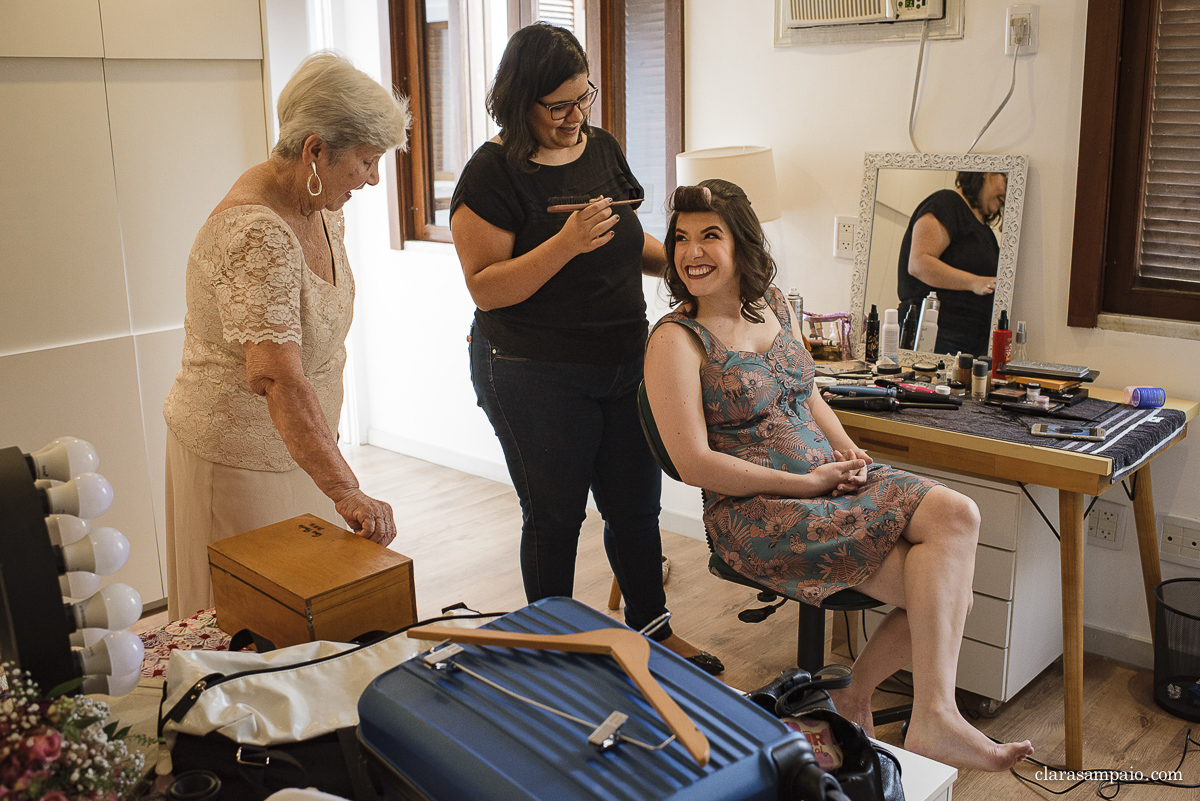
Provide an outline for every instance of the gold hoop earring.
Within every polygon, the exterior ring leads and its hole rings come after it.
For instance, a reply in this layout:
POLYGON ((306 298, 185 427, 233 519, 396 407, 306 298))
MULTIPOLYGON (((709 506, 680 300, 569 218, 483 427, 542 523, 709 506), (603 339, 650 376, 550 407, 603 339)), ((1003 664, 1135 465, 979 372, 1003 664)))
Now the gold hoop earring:
POLYGON ((308 178, 307 185, 307 190, 311 196, 316 197, 321 195, 323 191, 323 185, 316 170, 315 161, 312 164, 312 175, 308 178), (314 191, 312 184, 314 178, 316 179, 317 185, 317 189, 314 191))

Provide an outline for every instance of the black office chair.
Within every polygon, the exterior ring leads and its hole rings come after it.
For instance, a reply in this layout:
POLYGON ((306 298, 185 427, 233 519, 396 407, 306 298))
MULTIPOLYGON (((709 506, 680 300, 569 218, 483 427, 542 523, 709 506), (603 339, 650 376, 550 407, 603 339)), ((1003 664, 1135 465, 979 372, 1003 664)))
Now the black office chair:
MULTIPOLYGON (((786 596, 777 601, 780 593, 738 573, 719 556, 714 545, 712 532, 705 525, 705 535, 710 552, 709 572, 721 579, 742 585, 757 591, 759 601, 775 605, 756 610, 747 610, 738 616, 745 622, 759 622, 778 606, 789 600, 798 601, 799 619, 797 641, 797 666, 812 674, 824 665, 825 651, 825 610, 855 612, 882 606, 882 602, 851 589, 844 589, 829 596, 821 607, 815 607, 792 596, 786 596)), ((681 480, 661 439, 643 382, 638 389, 638 408, 641 425, 654 457, 664 473, 676 480, 681 480)), ((876 711, 873 716, 876 724, 907 720, 911 713, 911 705, 876 711)))

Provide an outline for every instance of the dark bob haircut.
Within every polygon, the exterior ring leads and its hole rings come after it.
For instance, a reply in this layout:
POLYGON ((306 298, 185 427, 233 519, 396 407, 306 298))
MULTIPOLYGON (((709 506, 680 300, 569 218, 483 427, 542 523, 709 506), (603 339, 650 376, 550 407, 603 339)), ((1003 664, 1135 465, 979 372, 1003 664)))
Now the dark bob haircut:
POLYGON ((777 272, 776 264, 768 250, 761 225, 746 194, 736 184, 720 179, 708 179, 695 186, 679 186, 672 195, 668 204, 672 213, 666 235, 665 246, 668 264, 664 277, 670 296, 671 307, 682 304, 682 312, 693 318, 697 310, 695 300, 676 270, 675 241, 678 220, 681 213, 716 212, 733 235, 735 261, 738 273, 742 318, 755 323, 765 322, 762 311, 767 305, 765 295, 777 272))
MULTIPOLYGON (((979 198, 983 188, 988 172, 956 172, 955 186, 959 188, 971 208, 982 211, 979 198)), ((1002 217, 1003 207, 984 217, 983 222, 990 226, 1002 217)))
MULTIPOLYGON (((500 137, 509 163, 516 169, 528 172, 535 168, 529 161, 537 152, 538 144, 529 129, 527 118, 530 110, 540 98, 552 93, 565 82, 579 75, 589 73, 587 56, 578 41, 569 30, 538 21, 519 30, 509 40, 486 98, 486 109, 500 128, 500 137)), ((591 135, 586 117, 580 129, 581 136, 591 135)))

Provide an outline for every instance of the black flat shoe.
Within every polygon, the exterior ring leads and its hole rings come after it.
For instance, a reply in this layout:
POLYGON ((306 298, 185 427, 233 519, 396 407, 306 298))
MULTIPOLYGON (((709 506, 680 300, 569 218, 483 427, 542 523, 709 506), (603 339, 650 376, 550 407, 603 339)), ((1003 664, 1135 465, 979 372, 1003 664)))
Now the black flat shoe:
POLYGON ((725 667, 719 658, 705 651, 701 651, 699 654, 684 658, 688 661, 710 675, 717 675, 723 672, 725 667))

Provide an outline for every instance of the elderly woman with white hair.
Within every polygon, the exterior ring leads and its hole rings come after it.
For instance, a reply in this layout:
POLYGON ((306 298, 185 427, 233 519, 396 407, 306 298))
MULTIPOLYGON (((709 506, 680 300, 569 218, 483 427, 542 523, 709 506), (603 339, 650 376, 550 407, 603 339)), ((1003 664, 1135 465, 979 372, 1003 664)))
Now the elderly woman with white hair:
POLYGON ((213 606, 206 547, 220 539, 307 513, 335 522, 339 515, 357 534, 386 546, 397 534, 391 506, 365 495, 337 447, 335 431, 340 417, 346 336, 351 322, 355 286, 343 241, 342 208, 355 190, 379 183, 379 158, 390 149, 405 147, 410 119, 406 102, 335 54, 318 53, 305 60, 282 91, 278 104, 280 138, 268 160, 247 170, 213 211, 196 236, 187 264, 183 362, 163 407, 168 430, 166 477, 168 611, 173 620, 213 606))

